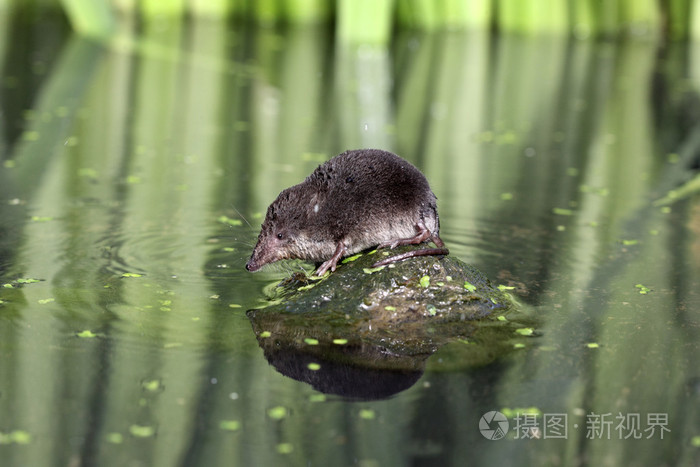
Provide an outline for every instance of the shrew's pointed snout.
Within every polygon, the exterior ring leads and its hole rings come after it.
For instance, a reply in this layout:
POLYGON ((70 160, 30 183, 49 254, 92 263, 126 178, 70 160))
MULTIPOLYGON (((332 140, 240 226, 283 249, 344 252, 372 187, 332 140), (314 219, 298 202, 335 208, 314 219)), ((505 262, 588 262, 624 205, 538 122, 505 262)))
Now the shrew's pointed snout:
POLYGON ((256 263, 254 262, 252 258, 246 263, 245 267, 248 272, 254 272, 260 269, 260 266, 256 263))

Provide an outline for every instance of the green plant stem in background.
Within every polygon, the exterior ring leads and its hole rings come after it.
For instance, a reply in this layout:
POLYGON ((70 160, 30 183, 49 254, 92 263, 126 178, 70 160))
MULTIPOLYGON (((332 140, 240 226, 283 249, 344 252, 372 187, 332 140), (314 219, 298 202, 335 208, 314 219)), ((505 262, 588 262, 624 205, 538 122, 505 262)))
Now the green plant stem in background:
POLYGON ((628 31, 630 35, 657 35, 660 33, 661 19, 657 0, 631 0, 620 3, 623 25, 624 29, 628 31))
POLYGON ((91 1, 71 0, 61 0, 61 3, 68 17, 74 31, 82 35, 90 37, 107 37, 113 33, 116 27, 116 21, 108 2, 100 0, 91 1))
POLYGON ((391 36, 392 19, 394 0, 338 0, 337 25, 337 36, 341 41, 351 43, 365 43, 381 45, 387 45, 391 36))
MULTIPOLYGON (((514 32, 520 34, 573 35, 580 38, 597 37, 614 37, 622 35, 652 37, 664 34, 671 39, 700 38, 700 1, 696 0, 490 0, 137 0, 46 0, 38 6, 45 9, 59 4, 65 12, 74 30, 80 34, 92 37, 108 37, 116 33, 118 24, 126 18, 181 20, 184 16, 222 18, 232 16, 241 21, 252 21, 262 25, 335 23, 338 37, 346 42, 385 44, 391 39, 393 26, 431 31, 439 30, 475 28, 514 32)), ((1 9, 7 0, 0 0, 1 9)))
POLYGON ((596 33, 597 22, 594 7, 589 0, 573 0, 570 4, 570 23, 571 31, 575 37, 583 39, 591 37, 596 33))
POLYGON ((541 0, 537 2, 525 2, 517 0, 504 0, 499 3, 498 14, 499 27, 505 31, 511 31, 526 34, 535 34, 539 33, 550 34, 565 34, 569 29, 567 4, 559 0, 541 0))

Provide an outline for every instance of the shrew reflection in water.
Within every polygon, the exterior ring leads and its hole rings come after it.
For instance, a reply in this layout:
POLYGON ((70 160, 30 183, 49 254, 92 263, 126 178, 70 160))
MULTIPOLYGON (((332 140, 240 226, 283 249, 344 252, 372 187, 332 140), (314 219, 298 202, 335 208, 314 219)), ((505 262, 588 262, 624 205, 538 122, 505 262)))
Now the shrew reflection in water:
MULTIPOLYGON (((636 42, 615 43, 499 37, 479 33, 398 36, 391 50, 341 48, 319 29, 257 30, 247 35, 222 23, 194 21, 180 30, 145 32, 143 48, 105 48, 70 36, 37 81, 19 79, 38 70, 7 49, 2 59, 3 97, 11 84, 33 83, 20 108, 1 100, 0 235, 0 404, 3 459, 18 466, 51 463, 201 465, 345 464, 358 459, 379 465, 542 462, 697 464, 698 341, 700 208, 694 191, 682 185, 697 176, 698 135, 696 49, 636 42), (281 189, 299 182, 329 155, 357 147, 379 147, 399 154, 424 171, 439 200, 442 236, 454 256, 472 264, 534 309, 540 321, 530 336, 495 360, 474 338, 449 343, 410 368, 396 385, 408 388, 385 400, 370 402, 320 401, 312 387, 281 376, 268 366, 244 310, 259 308, 263 285, 289 275, 298 266, 290 264, 253 276, 243 270, 265 208, 281 189), (568 440, 493 443, 478 433, 479 417, 492 409, 526 407, 570 416, 568 440), (586 437, 584 413, 666 413, 671 435, 635 443, 586 437), (482 366, 464 368, 465 352, 484 352, 482 366)), ((303 363, 283 362, 289 354, 268 352, 289 374, 304 372, 303 363)), ((57 43, 34 43, 39 57, 57 43)))

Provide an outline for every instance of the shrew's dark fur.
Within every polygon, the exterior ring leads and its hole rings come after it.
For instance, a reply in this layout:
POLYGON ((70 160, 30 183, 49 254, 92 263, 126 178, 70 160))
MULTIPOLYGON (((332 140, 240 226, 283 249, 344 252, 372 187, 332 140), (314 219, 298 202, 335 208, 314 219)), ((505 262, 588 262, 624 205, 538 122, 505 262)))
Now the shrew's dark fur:
MULTIPOLYGON (((439 234, 439 221, 435 196, 423 174, 411 164, 393 153, 376 149, 348 150, 321 165, 301 183, 283 191, 269 207, 255 249, 245 268, 253 272, 268 263, 283 259, 295 258, 323 262, 316 272, 319 276, 329 269, 334 270, 339 260, 344 256, 356 253, 370 247, 388 247, 432 241, 439 247, 444 246, 439 234)), ((443 248, 412 251, 410 256, 402 255, 398 260, 423 254, 447 254, 448 250, 443 248)))

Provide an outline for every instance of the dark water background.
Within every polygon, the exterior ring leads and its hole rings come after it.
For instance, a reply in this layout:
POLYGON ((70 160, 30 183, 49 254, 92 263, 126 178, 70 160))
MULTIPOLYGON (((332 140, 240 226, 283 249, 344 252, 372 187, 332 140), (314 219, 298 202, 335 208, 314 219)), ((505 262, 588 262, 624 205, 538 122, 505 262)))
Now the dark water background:
POLYGON ((677 43, 572 41, 556 38, 492 37, 484 33, 398 34, 390 49, 340 46, 324 29, 255 29, 197 20, 175 29, 146 24, 138 39, 127 34, 107 46, 71 36, 64 21, 48 18, 27 22, 17 16, 0 36, 0 455, 3 465, 365 465, 698 465, 700 458, 700 197, 679 192, 661 203, 670 191, 697 176, 700 156, 700 48, 677 43), (423 169, 439 199, 443 238, 453 253, 507 287, 540 324, 524 347, 476 366, 458 360, 464 350, 448 346, 431 357, 417 384, 385 401, 346 401, 279 374, 264 358, 244 311, 260 304, 263 288, 300 267, 282 263, 254 276, 244 270, 265 208, 281 189, 297 183, 323 161, 347 148, 379 147, 396 152, 423 169), (505 440, 489 441, 478 430, 481 416, 495 409, 507 414, 511 430, 505 440), (566 415, 566 436, 544 439, 546 419, 566 415), (515 432, 529 421, 536 429, 515 432))

